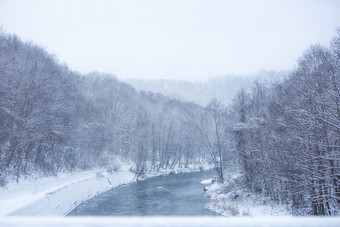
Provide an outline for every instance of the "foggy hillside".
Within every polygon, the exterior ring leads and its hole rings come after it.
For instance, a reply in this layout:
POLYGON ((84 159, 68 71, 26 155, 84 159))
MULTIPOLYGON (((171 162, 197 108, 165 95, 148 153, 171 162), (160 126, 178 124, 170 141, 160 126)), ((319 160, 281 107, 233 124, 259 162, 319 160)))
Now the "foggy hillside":
POLYGON ((282 81, 282 79, 289 73, 285 71, 271 71, 261 70, 254 74, 242 75, 243 76, 233 75, 229 75, 222 77, 217 77, 204 81, 173 80, 169 79, 159 79, 155 80, 151 79, 136 79, 132 78, 124 81, 130 84, 138 90, 150 91, 156 93, 158 93, 185 101, 193 102, 202 106, 206 106, 212 98, 216 98, 225 105, 231 104, 232 100, 240 89, 250 89, 254 81, 258 81, 264 83, 270 83, 282 81))

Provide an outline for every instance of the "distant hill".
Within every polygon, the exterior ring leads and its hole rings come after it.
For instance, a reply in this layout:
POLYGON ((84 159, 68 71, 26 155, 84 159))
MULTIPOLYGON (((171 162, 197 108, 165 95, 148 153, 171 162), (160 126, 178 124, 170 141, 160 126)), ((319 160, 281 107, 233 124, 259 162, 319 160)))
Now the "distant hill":
POLYGON ((226 105, 230 104, 233 98, 240 89, 250 89, 254 81, 257 80, 261 82, 266 82, 271 83, 275 81, 281 81, 288 73, 283 71, 278 72, 262 70, 254 74, 241 76, 233 75, 229 75, 222 77, 218 77, 212 78, 206 81, 195 81, 179 80, 161 79, 155 80, 133 79, 124 80, 138 90, 150 91, 156 93, 160 93, 180 100, 193 102, 203 106, 207 105, 210 99, 215 97, 222 103, 226 105))

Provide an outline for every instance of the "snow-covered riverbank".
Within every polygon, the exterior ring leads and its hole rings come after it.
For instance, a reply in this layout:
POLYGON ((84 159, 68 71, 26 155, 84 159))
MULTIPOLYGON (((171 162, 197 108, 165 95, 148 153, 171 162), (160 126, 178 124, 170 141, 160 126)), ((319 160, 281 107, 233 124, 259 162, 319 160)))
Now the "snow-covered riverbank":
POLYGON ((206 179, 200 183, 206 185, 205 189, 206 191, 205 195, 209 197, 210 201, 205 207, 221 215, 226 216, 284 216, 289 215, 289 211, 286 207, 275 202, 265 197, 258 194, 255 194, 244 188, 240 187, 240 175, 231 175, 224 184, 217 182, 213 181, 213 179, 206 179))
POLYGON ((27 180, 19 182, 19 184, 13 183, 4 188, 0 189, 0 216, 13 215, 38 216, 64 216, 82 202, 118 185, 131 182, 134 178, 134 174, 129 171, 128 166, 124 166, 127 168, 123 168, 118 172, 109 173, 101 169, 71 173, 67 173, 61 174, 57 177, 50 177, 31 181, 27 180))
MULTIPOLYGON (((56 177, 48 177, 39 179, 23 180, 18 183, 12 182, 5 187, 0 189, 0 217, 3 216, 64 216, 67 214, 82 202, 119 185, 129 183, 135 180, 135 176, 130 170, 132 165, 127 163, 123 163, 118 171, 109 173, 104 169, 97 169, 86 171, 60 174, 56 177)), ((212 168, 208 165, 201 166, 191 166, 187 168, 178 168, 174 170, 162 170, 158 172, 149 173, 146 177, 150 177, 165 174, 183 172, 197 171, 200 167, 206 169, 212 168)))

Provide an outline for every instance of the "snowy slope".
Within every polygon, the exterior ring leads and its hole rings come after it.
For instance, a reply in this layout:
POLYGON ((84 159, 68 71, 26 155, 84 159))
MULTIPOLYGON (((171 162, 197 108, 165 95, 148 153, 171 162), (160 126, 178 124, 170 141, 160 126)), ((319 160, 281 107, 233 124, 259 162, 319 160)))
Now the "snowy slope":
POLYGON ((34 181, 25 181, 18 184, 13 183, 4 188, 0 188, 0 216, 11 215, 38 216, 36 215, 51 216, 64 216, 82 202, 116 186, 133 181, 135 175, 129 171, 130 166, 126 165, 118 172, 108 173, 102 169, 73 173, 63 174, 57 177, 49 177, 34 181))

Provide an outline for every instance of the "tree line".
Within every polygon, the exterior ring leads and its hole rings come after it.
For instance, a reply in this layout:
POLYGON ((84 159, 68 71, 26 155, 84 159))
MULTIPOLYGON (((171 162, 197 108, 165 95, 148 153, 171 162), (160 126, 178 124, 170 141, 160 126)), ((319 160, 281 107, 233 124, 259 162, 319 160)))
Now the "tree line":
POLYGON ((238 172, 242 174, 242 187, 252 192, 264 195, 279 203, 286 205, 293 214, 332 215, 339 214, 340 209, 340 28, 335 35, 329 46, 313 45, 306 51, 298 61, 296 68, 292 70, 284 81, 272 84, 255 82, 251 90, 240 90, 233 102, 229 107, 223 107, 217 100, 213 99, 206 108, 209 117, 205 116, 198 112, 188 110, 192 123, 200 134, 206 148, 210 153, 218 173, 220 181, 226 180, 223 174, 238 172))
POLYGON ((121 82, 112 75, 97 73, 92 73, 85 75, 72 71, 66 66, 59 63, 57 59, 42 48, 29 42, 23 42, 16 36, 0 32, 0 186, 4 186, 9 180, 18 179, 27 175, 54 175, 61 171, 73 171, 79 169, 88 169, 96 167, 106 167, 112 170, 117 170, 120 166, 114 162, 118 156, 134 163, 133 170, 137 177, 142 177, 148 172, 207 162, 208 157, 203 150, 199 140, 191 125, 187 123, 186 116, 182 106, 194 109, 201 109, 197 105, 184 103, 161 95, 147 92, 138 92, 129 85, 121 82))

